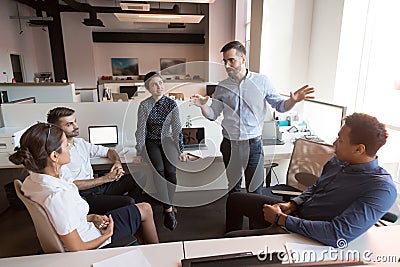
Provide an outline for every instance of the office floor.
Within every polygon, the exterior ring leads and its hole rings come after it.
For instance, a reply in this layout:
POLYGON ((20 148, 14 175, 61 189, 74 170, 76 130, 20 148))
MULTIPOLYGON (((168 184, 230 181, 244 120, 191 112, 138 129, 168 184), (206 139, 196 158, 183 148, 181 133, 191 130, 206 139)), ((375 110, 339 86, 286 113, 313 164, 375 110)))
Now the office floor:
MULTIPOLYGON (((163 226, 162 206, 158 203, 145 195, 144 200, 151 203, 153 207, 155 221, 160 242, 167 242, 183 240, 208 239, 209 238, 219 238, 223 236, 225 227, 225 210, 226 196, 208 205, 191 208, 186 208, 178 207, 177 217, 178 225, 174 231, 169 230, 163 226)), ((18 256, 39 254, 41 249, 35 231, 33 224, 27 211, 23 208, 19 208, 11 207, 0 215, 0 257, 9 257, 18 256)))

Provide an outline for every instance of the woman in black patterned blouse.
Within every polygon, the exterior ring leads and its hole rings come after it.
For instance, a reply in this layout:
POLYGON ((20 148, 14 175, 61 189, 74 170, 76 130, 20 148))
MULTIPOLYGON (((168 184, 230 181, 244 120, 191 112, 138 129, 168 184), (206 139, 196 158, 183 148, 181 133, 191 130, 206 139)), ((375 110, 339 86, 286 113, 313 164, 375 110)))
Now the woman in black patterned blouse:
POLYGON ((158 198, 163 204, 164 210, 164 225, 172 231, 176 228, 177 223, 172 202, 177 180, 176 179, 176 163, 178 159, 182 161, 187 161, 188 155, 183 152, 183 139, 181 131, 181 126, 178 107, 175 101, 165 96, 164 95, 164 86, 162 77, 155 72, 150 72, 145 75, 145 87, 152 95, 140 103, 138 111, 138 118, 136 135, 136 144, 137 156, 134 162, 142 162, 144 157, 150 162, 155 170, 154 181, 159 195, 158 198))

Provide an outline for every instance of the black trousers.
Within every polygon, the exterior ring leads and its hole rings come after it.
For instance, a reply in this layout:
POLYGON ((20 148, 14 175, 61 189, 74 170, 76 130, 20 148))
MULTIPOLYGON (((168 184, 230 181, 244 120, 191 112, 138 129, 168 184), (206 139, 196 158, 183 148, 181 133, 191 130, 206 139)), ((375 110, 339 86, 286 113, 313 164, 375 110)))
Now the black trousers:
POLYGON ((172 139, 166 139, 162 141, 158 140, 146 140, 145 144, 147 153, 147 159, 151 164, 153 168, 154 172, 154 183, 156 187, 158 194, 158 199, 163 205, 164 209, 169 209, 172 205, 173 199, 175 192, 177 182, 176 173, 176 164, 178 159, 179 153, 172 139))
MULTIPOLYGON (((135 198, 137 199, 140 195, 142 190, 135 181, 136 178, 139 181, 145 180, 145 175, 140 172, 135 172, 133 175, 135 178, 128 174, 123 176, 117 181, 112 182, 108 183, 92 188, 85 190, 80 190, 80 195, 88 202, 89 206, 89 213, 99 214, 101 215, 124 206, 132 204, 135 204, 135 198), (128 193, 127 196, 123 194, 128 193)), ((143 184, 141 181, 139 184, 143 184)))
POLYGON ((249 224, 251 229, 260 229, 265 228, 271 225, 269 222, 265 221, 263 211, 263 205, 266 204, 272 205, 281 202, 280 200, 262 195, 236 192, 229 195, 227 200, 226 207, 226 232, 229 232, 238 230, 242 230, 243 226, 243 216, 249 217, 249 224))

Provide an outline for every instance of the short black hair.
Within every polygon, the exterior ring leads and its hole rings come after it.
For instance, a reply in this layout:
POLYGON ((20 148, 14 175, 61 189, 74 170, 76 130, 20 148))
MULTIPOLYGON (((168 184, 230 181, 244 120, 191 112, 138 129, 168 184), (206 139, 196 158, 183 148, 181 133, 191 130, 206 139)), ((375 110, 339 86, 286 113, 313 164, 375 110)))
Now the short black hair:
POLYGON ((224 45, 220 51, 222 53, 226 52, 232 49, 236 49, 236 51, 242 53, 240 54, 246 55, 246 49, 244 45, 241 42, 237 41, 232 41, 224 45))
POLYGON ((148 89, 149 89, 149 83, 152 78, 156 77, 160 77, 162 79, 161 75, 158 73, 154 71, 150 71, 152 72, 148 72, 145 76, 144 78, 145 88, 148 89))

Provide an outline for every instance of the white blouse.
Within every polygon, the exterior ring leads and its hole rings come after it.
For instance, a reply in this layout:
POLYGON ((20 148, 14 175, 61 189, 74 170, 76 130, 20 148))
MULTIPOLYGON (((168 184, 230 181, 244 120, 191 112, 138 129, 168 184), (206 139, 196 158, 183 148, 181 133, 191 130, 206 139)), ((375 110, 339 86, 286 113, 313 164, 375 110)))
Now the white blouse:
MULTIPOLYGON (((78 189, 74 184, 55 177, 43 174, 31 173, 24 181, 21 189, 27 197, 41 205, 45 210, 54 228, 59 235, 66 235, 76 229, 82 240, 85 242, 89 241, 101 236, 101 232, 97 229, 93 223, 87 221, 87 217, 89 209, 89 205, 79 194, 78 189)), ((110 238, 99 247, 106 245, 111 242, 111 238, 110 238)))

